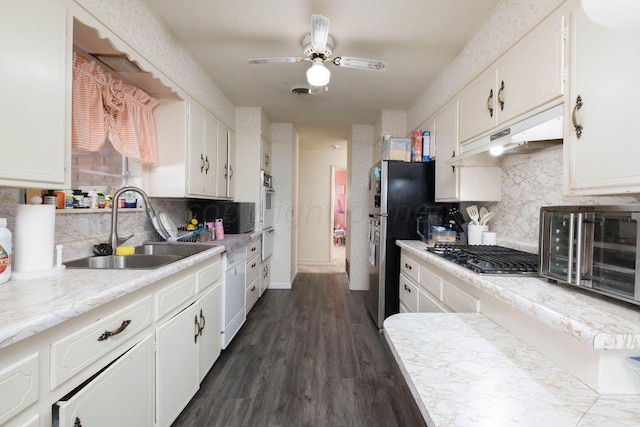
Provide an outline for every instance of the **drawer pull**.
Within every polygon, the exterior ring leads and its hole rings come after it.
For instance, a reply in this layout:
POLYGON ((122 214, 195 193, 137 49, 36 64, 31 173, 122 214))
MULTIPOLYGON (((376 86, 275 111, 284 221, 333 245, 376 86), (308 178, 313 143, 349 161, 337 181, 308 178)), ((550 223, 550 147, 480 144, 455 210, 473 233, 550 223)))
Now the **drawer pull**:
POLYGON ((405 291, 406 291, 410 293, 412 292, 410 288, 409 289, 405 283, 404 287, 405 291))
POLYGON ((255 268, 256 267, 256 263, 254 263, 256 262, 252 263, 251 268, 255 268))
POLYGON ((405 268, 409 270, 412 270, 412 266, 406 263, 405 264, 405 268))
POLYGON ((578 123, 578 110, 582 109, 583 104, 582 99, 580 95, 578 95, 575 106, 574 107, 572 113, 572 123, 574 127, 575 133, 577 138, 580 139, 582 134, 583 129, 582 125, 578 123))
POLYGON ((82 427, 81 420, 80 421, 79 417, 76 417, 74 421, 73 427, 82 427))
POLYGON ((256 286, 254 284, 250 290, 250 292, 252 292, 256 290, 256 286))
POLYGON ((131 322, 131 320, 124 320, 118 329, 117 329, 113 331, 106 331, 101 335, 99 336, 98 341, 104 341, 108 339, 109 337, 114 336, 124 331, 131 322))
POLYGON ((503 96, 504 90, 505 90, 505 86, 504 81, 501 81, 501 85, 498 92, 498 103, 499 101, 501 111, 504 111, 504 107, 505 103, 503 96))
POLYGON ((257 249, 257 247, 252 247, 251 250, 251 252, 255 252, 257 249))
POLYGON ((493 117, 493 114, 494 110, 492 106, 493 96, 493 89, 490 89, 490 91, 489 95, 487 99, 487 108, 490 114, 490 117, 493 117))

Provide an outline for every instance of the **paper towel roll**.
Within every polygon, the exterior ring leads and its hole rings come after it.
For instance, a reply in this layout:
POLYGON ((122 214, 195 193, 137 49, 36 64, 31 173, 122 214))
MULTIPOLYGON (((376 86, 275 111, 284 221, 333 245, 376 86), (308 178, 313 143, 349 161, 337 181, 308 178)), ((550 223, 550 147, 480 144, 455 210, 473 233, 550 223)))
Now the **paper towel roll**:
POLYGON ((53 269, 55 229, 55 205, 17 205, 14 236, 15 241, 12 264, 13 271, 20 273, 28 273, 53 269))

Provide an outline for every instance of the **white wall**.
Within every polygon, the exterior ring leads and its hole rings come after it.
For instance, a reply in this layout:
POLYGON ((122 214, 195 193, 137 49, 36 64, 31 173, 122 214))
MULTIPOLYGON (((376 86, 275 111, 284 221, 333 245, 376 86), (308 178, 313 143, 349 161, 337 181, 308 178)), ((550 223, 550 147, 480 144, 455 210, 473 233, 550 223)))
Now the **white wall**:
POLYGON ((331 167, 344 168, 347 163, 347 150, 319 149, 307 149, 301 148, 299 156, 300 170, 297 183, 302 191, 298 194, 298 219, 299 227, 298 250, 299 264, 314 264, 331 263, 332 230, 331 226, 333 214, 331 195, 331 167))

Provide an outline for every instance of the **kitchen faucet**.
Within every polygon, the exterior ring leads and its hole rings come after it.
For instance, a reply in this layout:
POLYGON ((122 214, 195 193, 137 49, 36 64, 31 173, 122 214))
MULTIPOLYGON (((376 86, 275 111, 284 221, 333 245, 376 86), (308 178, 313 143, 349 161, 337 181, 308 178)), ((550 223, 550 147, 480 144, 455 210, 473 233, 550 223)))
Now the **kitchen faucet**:
POLYGON ((123 243, 134 236, 134 233, 122 238, 119 238, 117 232, 117 223, 118 199, 122 194, 128 191, 136 192, 143 197, 146 213, 149 219, 155 218, 156 214, 145 192, 140 188, 132 186, 124 186, 116 191, 113 196, 111 208, 112 209, 111 218, 111 230, 109 242, 115 255, 116 246, 123 243))

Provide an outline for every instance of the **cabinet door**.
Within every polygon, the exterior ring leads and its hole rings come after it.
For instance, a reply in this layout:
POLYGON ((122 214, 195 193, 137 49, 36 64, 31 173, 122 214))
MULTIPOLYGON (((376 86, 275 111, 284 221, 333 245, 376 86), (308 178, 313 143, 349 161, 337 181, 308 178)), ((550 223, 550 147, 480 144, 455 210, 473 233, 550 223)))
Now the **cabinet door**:
POLYGON ((431 295, 420 289, 418 300, 418 312, 423 313, 443 313, 448 311, 443 304, 431 295))
POLYGON ((206 195, 204 185, 204 172, 206 164, 205 159, 205 120, 206 112, 202 107, 192 101, 189 105, 188 138, 188 155, 187 174, 188 178, 187 191, 190 195, 206 195))
POLYGON ((459 98, 459 108, 460 120, 459 125, 460 141, 463 143, 493 128, 497 125, 498 112, 496 110, 496 104, 497 95, 496 88, 497 70, 492 67, 483 73, 467 86, 461 94, 459 98))
POLYGON ((58 411, 59 427, 71 427, 80 425, 91 426, 154 426, 153 361, 153 340, 150 334, 72 396, 65 400, 57 402, 58 411))
POLYGON ((221 287, 219 283, 199 299, 199 310, 198 315, 200 322, 200 337, 198 341, 199 351, 199 359, 198 363, 199 369, 199 381, 201 382, 209 371, 220 354, 221 350, 220 340, 221 322, 221 287))
POLYGON ((235 134, 232 130, 228 130, 228 138, 227 151, 228 149, 227 157, 230 171, 228 179, 227 192, 227 197, 231 199, 235 198, 235 193, 236 181, 235 174, 237 171, 236 164, 234 160, 236 159, 235 149, 236 145, 236 139, 235 134))
POLYGON ((262 261, 261 266, 260 290, 260 296, 262 296, 265 290, 268 289, 270 282, 270 263, 271 257, 266 260, 262 261))
POLYGON ((499 65, 498 72, 496 105, 499 122, 505 122, 561 97, 564 92, 564 50, 565 16, 558 11, 539 25, 504 56, 499 65))
POLYGON ((60 188, 70 181, 70 172, 65 171, 65 166, 70 167, 71 54, 72 50, 70 20, 64 7, 54 0, 3 1, 0 6, 0 55, 2 59, 0 63, 0 127, 3 141, 0 153, 0 186, 49 187, 53 184, 60 188))
POLYGON ((156 374, 157 418, 158 426, 169 426, 179 414, 199 388, 198 349, 199 328, 200 322, 197 307, 194 303, 158 328, 156 332, 157 349, 156 356, 156 374))
POLYGON ((205 112, 204 127, 204 149, 205 157, 203 174, 204 190, 204 194, 208 196, 218 196, 217 189, 220 184, 220 179, 218 175, 219 165, 219 156, 222 155, 218 152, 219 130, 219 124, 215 117, 210 112, 205 112))
POLYGON ((436 116, 434 126, 435 130, 433 136, 436 146, 436 182, 435 197, 436 201, 446 201, 457 200, 459 196, 458 189, 458 181, 459 177, 458 168, 454 168, 447 164, 447 161, 457 153, 458 143, 458 102, 453 102, 443 110, 436 116))
POLYGON ((228 187, 229 181, 233 172, 229 160, 229 128, 222 123, 218 123, 218 134, 217 149, 218 155, 217 166, 218 170, 217 175, 218 181, 216 195, 224 198, 228 197, 228 187))
POLYGON ((596 194, 635 193, 640 192, 640 164, 637 159, 640 150, 635 142, 634 124, 636 120, 634 103, 640 98, 640 79, 637 74, 640 67, 639 30, 615 31, 598 26, 587 18, 580 7, 572 12, 571 59, 571 89, 565 113, 565 147, 568 151, 565 164, 565 178, 569 175, 564 191, 570 194, 596 194), (571 122, 572 112, 577 113, 577 123, 583 127, 579 138, 571 122), (578 110, 576 101, 579 96, 583 106, 578 110))
POLYGON ((261 155, 262 159, 261 164, 261 168, 267 172, 271 173, 271 166, 272 162, 271 155, 272 157, 271 150, 271 144, 263 138, 261 138, 261 155))

